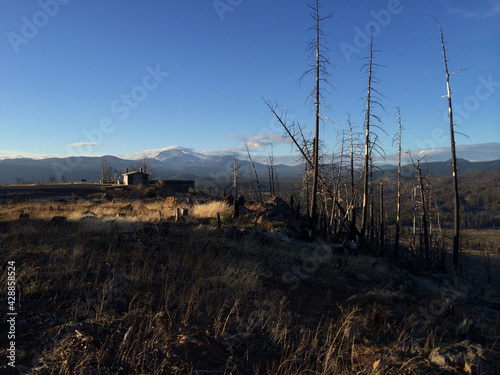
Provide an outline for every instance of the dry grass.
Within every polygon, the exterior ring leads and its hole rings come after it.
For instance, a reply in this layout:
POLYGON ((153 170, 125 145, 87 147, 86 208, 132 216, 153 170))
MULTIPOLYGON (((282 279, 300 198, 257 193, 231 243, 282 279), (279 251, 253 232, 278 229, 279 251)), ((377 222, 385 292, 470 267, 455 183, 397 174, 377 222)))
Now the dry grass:
MULTIPOLYGON (((119 203, 84 201, 60 203, 45 201, 6 204, 0 207, 0 252, 2 260, 16 260, 18 289, 20 300, 18 317, 27 323, 19 329, 17 358, 22 374, 202 374, 206 373, 237 374, 424 374, 440 371, 427 361, 429 351, 451 337, 452 326, 461 318, 458 305, 455 316, 437 316, 431 326, 424 324, 416 312, 419 306, 428 306, 429 300, 401 286, 410 275, 392 266, 369 257, 349 257, 339 263, 337 257, 313 250, 324 247, 325 243, 282 243, 271 235, 247 236, 236 240, 208 226, 159 222, 157 211, 173 215, 179 204, 159 200, 137 201, 119 203), (159 232, 150 233, 143 231, 142 222, 158 222, 159 232), (56 215, 67 216, 69 224, 55 225, 49 220, 56 215), (122 232, 136 233, 136 240, 122 240, 122 232), (31 215, 29 220, 17 220, 21 210, 31 215), (367 275, 368 281, 359 278, 360 274, 367 275), (126 216, 116 218, 121 211, 126 216)), ((197 218, 214 217, 216 212, 229 214, 227 206, 217 203, 190 206, 190 214, 197 218)), ((485 320, 492 330, 498 328, 493 321, 485 320)), ((0 283, 6 284, 6 273, 1 274, 0 283)))
POLYGON ((190 213, 193 217, 198 218, 215 218, 218 213, 222 216, 230 216, 232 213, 231 207, 225 202, 219 201, 213 201, 211 202, 194 205, 190 213))

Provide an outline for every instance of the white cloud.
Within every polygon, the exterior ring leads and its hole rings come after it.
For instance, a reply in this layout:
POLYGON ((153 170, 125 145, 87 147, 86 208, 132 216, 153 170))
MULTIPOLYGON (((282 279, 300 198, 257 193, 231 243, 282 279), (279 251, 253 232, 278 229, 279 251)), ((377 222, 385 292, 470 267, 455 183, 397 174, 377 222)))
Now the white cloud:
MULTIPOLYGON (((231 138, 237 138, 241 140, 241 141, 245 140, 249 150, 260 150, 268 146, 272 145, 276 143, 281 143, 285 142, 283 135, 279 134, 262 134, 262 135, 246 137, 246 136, 232 134, 228 136, 231 138)), ((245 151, 245 147, 243 143, 240 148, 245 151)))
MULTIPOLYGON (((454 8, 447 11, 451 14, 456 14, 460 15, 464 18, 469 19, 477 19, 492 18, 500 15, 500 2, 495 0, 496 1, 489 1, 488 7, 478 8, 472 10, 468 9, 460 8, 454 8)), ((477 4, 482 4, 478 2, 477 4)), ((473 4, 473 2, 470 3, 473 4)))
POLYGON ((76 147, 87 147, 100 146, 100 144, 93 142, 79 142, 75 143, 69 144, 69 146, 76 147))
MULTIPOLYGON (((463 145, 456 145, 456 151, 457 157, 473 162, 482 161, 500 160, 500 143, 493 143, 487 143, 463 145)), ((446 161, 451 159, 451 152, 450 147, 444 147, 442 148, 411 150, 412 159, 416 160, 425 157, 427 161, 431 162, 442 161, 446 161)), ((378 163, 397 164, 397 154, 386 155, 385 161, 379 158, 378 163)), ((410 162, 409 155, 405 153, 402 157, 404 165, 410 162)))

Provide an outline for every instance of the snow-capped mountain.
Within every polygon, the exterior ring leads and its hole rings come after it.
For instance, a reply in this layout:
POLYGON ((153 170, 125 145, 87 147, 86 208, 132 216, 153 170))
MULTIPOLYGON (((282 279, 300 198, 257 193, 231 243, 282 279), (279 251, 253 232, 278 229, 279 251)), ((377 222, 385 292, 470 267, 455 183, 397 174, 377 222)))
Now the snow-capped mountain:
POLYGON ((188 148, 178 147, 172 147, 160 152, 155 156, 153 158, 159 161, 177 162, 186 163, 197 163, 201 162, 207 158, 204 155, 196 152, 188 148))

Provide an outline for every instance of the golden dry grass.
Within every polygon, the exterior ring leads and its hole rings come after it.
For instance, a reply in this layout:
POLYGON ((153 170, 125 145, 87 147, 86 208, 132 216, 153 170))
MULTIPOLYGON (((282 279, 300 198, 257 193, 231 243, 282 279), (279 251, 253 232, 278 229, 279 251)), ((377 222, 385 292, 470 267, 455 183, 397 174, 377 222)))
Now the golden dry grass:
POLYGON ((231 208, 226 202, 218 201, 213 201, 207 203, 197 204, 193 206, 190 213, 193 217, 198 218, 215 218, 218 213, 222 216, 228 216, 232 214, 231 208))
MULTIPOLYGON (((44 374, 194 374, 198 373, 243 374, 362 374, 439 373, 427 360, 428 352, 450 337, 450 332, 461 318, 461 307, 456 305, 456 316, 436 316, 428 327, 418 316, 418 307, 429 307, 429 298, 402 287, 407 274, 393 266, 366 256, 346 257, 341 268, 337 258, 325 251, 325 243, 283 243, 271 235, 246 235, 238 240, 227 238, 225 232, 209 226, 159 222, 157 211, 173 215, 180 203, 153 200, 147 201, 134 200, 118 203, 86 201, 60 203, 45 201, 3 204, 0 208, 0 257, 16 261, 20 303, 19 318, 26 320, 26 327, 19 330, 20 337, 29 337, 18 342, 18 362, 23 373, 44 374), (159 233, 144 233, 141 222, 158 222, 159 233), (71 222, 58 227, 49 221, 55 215, 66 216, 71 222), (137 241, 119 239, 122 232, 136 232, 137 241), (31 214, 29 220, 17 220, 20 211, 31 214), (79 220, 91 211, 97 216, 92 220, 79 220), (359 282, 359 274, 368 275, 369 282, 359 282), (387 283, 382 283, 377 277, 387 278, 387 283), (126 216, 116 218, 121 211, 126 216)), ((229 207, 219 202, 190 206, 193 224, 199 218, 213 218, 217 212, 230 216, 229 207)), ((498 329, 493 320, 485 320, 491 331, 498 329)), ((1 273, 0 284, 6 285, 6 273, 1 273)))

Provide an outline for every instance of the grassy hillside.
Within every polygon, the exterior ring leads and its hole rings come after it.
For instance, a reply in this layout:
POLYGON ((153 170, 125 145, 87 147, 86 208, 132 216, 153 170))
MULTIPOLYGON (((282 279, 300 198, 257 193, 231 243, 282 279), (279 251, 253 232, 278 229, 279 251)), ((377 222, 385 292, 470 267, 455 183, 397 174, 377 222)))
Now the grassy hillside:
MULTIPOLYGON (((223 202, 202 202, 196 195, 190 201, 169 199, 132 200, 113 202, 99 199, 33 200, 4 202, 0 207, 0 257, 5 261, 16 262, 16 362, 19 372, 25 374, 326 374, 455 374, 467 368, 485 373, 498 371, 498 342, 500 337, 499 300, 487 288, 472 286, 468 281, 441 274, 414 275, 382 259, 346 253, 342 247, 319 240, 304 242, 296 238, 297 224, 255 219, 259 217, 285 220, 281 210, 288 209, 276 199, 263 206, 254 204, 242 208, 242 218, 231 218, 231 208, 223 202), (176 222, 169 218, 179 208, 188 208, 188 215, 176 222), (216 228, 214 217, 218 211, 222 216, 222 228, 216 228), (461 356, 463 362, 453 362, 453 355, 461 356)), ((0 356, 6 358, 6 334, 0 337, 0 356)), ((0 275, 1 285, 7 285, 7 272, 0 275)), ((1 302, 6 306, 5 292, 1 302)))

